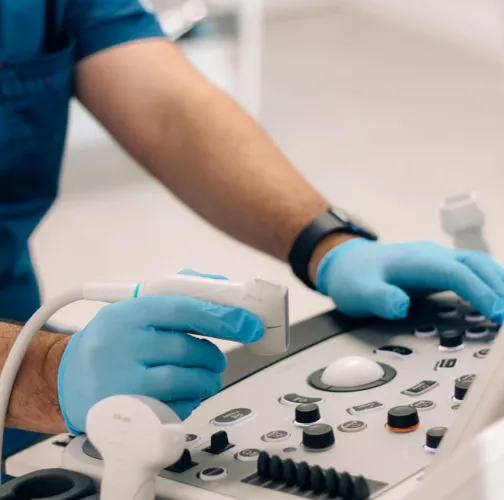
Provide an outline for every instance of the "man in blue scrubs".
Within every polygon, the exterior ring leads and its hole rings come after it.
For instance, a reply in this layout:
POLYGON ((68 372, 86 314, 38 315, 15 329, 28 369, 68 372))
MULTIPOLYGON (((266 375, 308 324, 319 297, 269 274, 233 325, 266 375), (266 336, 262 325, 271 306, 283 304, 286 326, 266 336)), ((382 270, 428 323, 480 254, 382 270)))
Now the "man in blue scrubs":
MULTIPOLYGON (((164 35, 155 16, 138 0, 1 0, 0 13, 0 317, 24 323, 39 305, 40 299, 27 241, 56 198, 71 96, 76 96, 143 167, 210 223, 248 245, 291 264, 297 275, 308 285, 331 297, 343 312, 356 316, 375 315, 392 319, 407 315, 410 296, 440 290, 453 290, 498 323, 504 313, 504 274, 501 267, 486 255, 453 250, 426 243, 387 245, 376 243, 371 232, 329 209, 330 204, 294 169, 263 132, 233 101, 203 78, 164 35)), ((20 372, 9 409, 5 456, 25 446, 37 436, 24 430, 43 432, 83 431, 86 411, 99 399, 115 393, 143 393, 168 402, 184 419, 205 398, 220 390, 219 376, 226 365, 219 350, 185 332, 198 331, 214 337, 253 341, 262 335, 257 319, 242 311, 168 298, 149 299, 107 307, 85 329, 71 338, 43 332, 31 347, 20 372)), ((0 368, 20 328, 16 324, 0 321, 0 368)))

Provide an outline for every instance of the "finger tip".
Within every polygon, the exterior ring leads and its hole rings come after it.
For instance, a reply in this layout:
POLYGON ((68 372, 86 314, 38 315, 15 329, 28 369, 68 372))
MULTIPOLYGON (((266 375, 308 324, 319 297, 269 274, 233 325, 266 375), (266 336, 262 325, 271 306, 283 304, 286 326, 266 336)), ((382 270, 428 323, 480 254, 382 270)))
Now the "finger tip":
POLYGON ((393 303, 391 313, 391 319, 403 319, 407 317, 409 311, 410 305, 410 299, 405 297, 400 300, 393 303))

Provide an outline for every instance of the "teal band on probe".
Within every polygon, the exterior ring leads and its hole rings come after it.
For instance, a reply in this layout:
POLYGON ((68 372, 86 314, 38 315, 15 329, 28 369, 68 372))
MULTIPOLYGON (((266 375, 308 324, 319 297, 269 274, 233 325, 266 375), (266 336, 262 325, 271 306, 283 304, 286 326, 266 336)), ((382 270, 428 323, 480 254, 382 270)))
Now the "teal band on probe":
POLYGON ((133 298, 137 298, 138 296, 139 291, 141 284, 142 283, 138 283, 135 288, 133 296, 133 298))

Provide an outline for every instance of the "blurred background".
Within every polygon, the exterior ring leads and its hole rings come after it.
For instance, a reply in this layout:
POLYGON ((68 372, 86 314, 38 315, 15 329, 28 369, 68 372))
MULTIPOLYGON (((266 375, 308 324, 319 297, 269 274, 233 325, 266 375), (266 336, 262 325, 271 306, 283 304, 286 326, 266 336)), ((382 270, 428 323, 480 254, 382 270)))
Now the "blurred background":
MULTIPOLYGON (((369 221, 387 241, 427 239, 450 245, 440 226, 439 209, 444 197, 474 189, 487 216, 486 233, 496 257, 504 258, 504 186, 504 169, 500 161, 502 149, 501 22, 499 0, 371 0, 152 0, 166 31, 172 38, 183 36, 179 43, 194 64, 253 114, 297 167, 335 204, 353 211, 369 221)), ((304 288, 293 277, 286 266, 241 245, 208 226, 162 188, 129 159, 98 124, 78 104, 74 102, 60 198, 31 241, 44 293, 50 296, 75 284, 93 280, 136 280, 189 267, 242 280, 258 275, 283 282, 291 287, 292 319, 296 321, 331 307, 329 302, 304 288)), ((96 306, 86 305, 65 309, 58 319, 75 323, 85 322, 96 306)))

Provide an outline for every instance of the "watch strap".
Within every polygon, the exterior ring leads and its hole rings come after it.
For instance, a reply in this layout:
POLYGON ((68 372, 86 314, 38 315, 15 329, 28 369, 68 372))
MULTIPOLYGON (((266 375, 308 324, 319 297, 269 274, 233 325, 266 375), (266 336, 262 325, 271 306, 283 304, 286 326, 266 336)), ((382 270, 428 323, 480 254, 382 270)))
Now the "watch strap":
POLYGON ((300 232, 293 245, 289 254, 289 262, 293 272, 305 285, 315 290, 316 286, 311 280, 309 274, 309 265, 314 252, 320 243, 329 236, 336 234, 347 234, 356 236, 371 240, 378 239, 375 235, 341 218, 330 209, 317 217, 311 222, 300 232))

